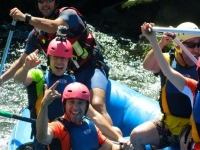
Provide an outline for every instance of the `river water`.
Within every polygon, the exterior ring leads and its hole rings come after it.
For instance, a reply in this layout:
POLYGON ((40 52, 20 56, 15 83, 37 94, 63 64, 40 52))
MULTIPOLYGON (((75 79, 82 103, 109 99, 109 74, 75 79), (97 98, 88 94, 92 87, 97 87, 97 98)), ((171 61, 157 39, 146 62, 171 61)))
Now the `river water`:
MULTIPOLYGON (((126 85, 155 100, 158 96, 158 92, 160 85, 159 78, 154 77, 151 73, 143 69, 142 64, 143 57, 134 55, 137 47, 138 50, 138 47, 137 43, 131 38, 123 37, 119 34, 113 33, 108 33, 106 34, 94 29, 91 25, 90 27, 93 31, 96 38, 105 49, 103 53, 110 69, 110 74, 109 78, 113 79, 126 85)), ((23 108, 27 106, 27 97, 26 90, 13 83, 13 78, 5 83, 0 88, 0 110, 8 111, 18 115, 23 108)), ((6 150, 9 140, 11 132, 13 127, 16 122, 16 120, 3 117, 0 116, 0 150, 6 150)), ((24 42, 15 41, 13 40, 7 57, 4 70, 7 70, 10 66, 20 55, 22 51, 24 46, 24 42), (16 47, 17 44, 17 48, 15 50, 14 46, 16 47)), ((0 47, 1 57, 5 46, 5 42, 0 41, 2 46, 0 47)), ((145 47, 145 44, 139 46, 142 52, 145 47)))

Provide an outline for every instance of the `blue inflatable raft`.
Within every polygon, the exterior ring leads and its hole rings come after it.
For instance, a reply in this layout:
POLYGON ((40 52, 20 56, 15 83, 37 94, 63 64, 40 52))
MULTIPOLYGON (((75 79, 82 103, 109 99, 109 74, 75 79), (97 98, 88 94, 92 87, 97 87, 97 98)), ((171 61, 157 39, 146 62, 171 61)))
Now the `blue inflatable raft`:
MULTIPOLYGON (((146 121, 154 119, 159 117, 161 114, 158 102, 155 101, 130 88, 124 85, 113 80, 109 79, 109 82, 107 91, 106 102, 107 110, 111 117, 113 121, 113 124, 121 129, 123 133, 124 137, 129 137, 132 130, 136 126, 141 124, 146 121)), ((31 144, 32 140, 30 138, 31 124, 23 121, 17 121, 16 125, 15 125, 11 135, 11 138, 9 144, 9 150, 24 150, 25 147, 23 146, 26 142, 26 146, 30 144, 31 144)), ((30 114, 28 109, 27 108, 22 111, 21 115, 25 117, 29 117, 30 114)), ((168 147, 163 149, 164 150, 178 150, 181 148, 177 147, 168 147)), ((146 145, 146 150, 151 150, 150 146, 146 145)))

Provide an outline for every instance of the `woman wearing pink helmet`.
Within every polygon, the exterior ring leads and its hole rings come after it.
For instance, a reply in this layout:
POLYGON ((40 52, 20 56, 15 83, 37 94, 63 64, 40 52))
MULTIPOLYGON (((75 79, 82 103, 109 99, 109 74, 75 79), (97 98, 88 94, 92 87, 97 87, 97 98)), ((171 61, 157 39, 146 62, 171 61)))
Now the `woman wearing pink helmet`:
POLYGON ((42 106, 38 115, 36 126, 37 126, 37 137, 38 141, 44 144, 48 144, 56 142, 57 144, 59 141, 59 147, 56 147, 57 150, 61 149, 70 150, 70 149, 77 150, 98 150, 96 149, 105 150, 120 150, 121 147, 125 150, 132 150, 133 148, 130 142, 125 143, 121 146, 113 143, 104 136, 101 132, 94 124, 90 119, 86 118, 85 115, 88 109, 90 101, 90 93, 87 87, 81 83, 77 82, 72 83, 66 86, 63 93, 62 100, 65 113, 62 117, 58 118, 55 122, 48 123, 48 105, 52 103, 56 97, 60 97, 60 94, 55 89, 59 82, 56 82, 53 86, 48 89, 46 88, 44 97, 42 101, 42 106))

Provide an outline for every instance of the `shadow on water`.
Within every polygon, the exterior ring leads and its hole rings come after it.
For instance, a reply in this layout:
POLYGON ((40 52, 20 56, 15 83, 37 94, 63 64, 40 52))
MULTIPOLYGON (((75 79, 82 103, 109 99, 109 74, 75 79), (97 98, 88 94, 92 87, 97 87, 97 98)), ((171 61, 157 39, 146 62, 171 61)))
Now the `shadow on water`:
MULTIPOLYGON (((94 29, 94 27, 88 26, 93 30, 96 40, 101 44, 104 49, 103 54, 107 63, 110 68, 109 78, 120 82, 132 88, 153 99, 157 99, 158 95, 158 90, 160 86, 159 79, 154 77, 150 72, 144 70, 142 66, 143 56, 142 57, 143 51, 143 45, 138 45, 134 39, 126 38, 128 37, 123 37, 119 34, 109 33, 104 33, 94 29)), ((27 105, 27 95, 25 89, 13 83, 13 79, 4 83, 4 84, 0 89, 0 109, 3 110, 9 111, 15 114, 20 114, 20 110, 27 105)), ((0 144, 2 149, 6 149, 12 129, 16 121, 12 119, 9 119, 4 117, 0 117, 0 144)), ((20 55, 25 45, 25 39, 17 40, 13 38, 6 61, 5 66, 6 71, 11 65, 20 55)), ((0 60, 1 60, 7 39, 3 38, 4 39, 0 39, 0 60)))

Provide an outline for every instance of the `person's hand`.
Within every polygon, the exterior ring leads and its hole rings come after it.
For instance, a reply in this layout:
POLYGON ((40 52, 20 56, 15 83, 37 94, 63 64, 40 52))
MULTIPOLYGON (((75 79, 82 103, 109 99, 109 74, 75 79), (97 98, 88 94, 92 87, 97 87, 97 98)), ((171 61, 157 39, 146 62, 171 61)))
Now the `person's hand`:
POLYGON ((154 31, 149 32, 149 29, 154 26, 155 26, 154 23, 147 23, 145 21, 141 27, 142 34, 150 41, 152 40, 150 39, 154 39, 152 38, 156 39, 156 35, 154 31))
POLYGON ((52 103, 54 99, 55 99, 61 96, 61 94, 56 90, 55 89, 59 83, 59 81, 56 81, 48 90, 48 88, 46 84, 44 85, 45 87, 45 91, 44 96, 42 102, 43 105, 48 105, 52 103))
POLYGON ((25 21, 25 14, 21 12, 18 8, 14 7, 16 8, 11 9, 9 14, 12 18, 13 17, 14 20, 25 21))
POLYGON ((41 60, 38 60, 37 56, 39 52, 39 50, 35 50, 35 51, 28 55, 25 60, 25 64, 24 64, 26 69, 28 70, 32 68, 34 68, 41 63, 41 60))
POLYGON ((120 141, 121 146, 120 147, 121 150, 133 150, 134 148, 131 142, 130 141, 126 141, 122 143, 120 141))
MULTIPOLYGON (((169 32, 164 32, 161 39, 159 43, 164 47, 166 45, 174 38, 171 37, 175 37, 175 33, 169 32)), ((173 28, 171 25, 169 28, 173 28)))

